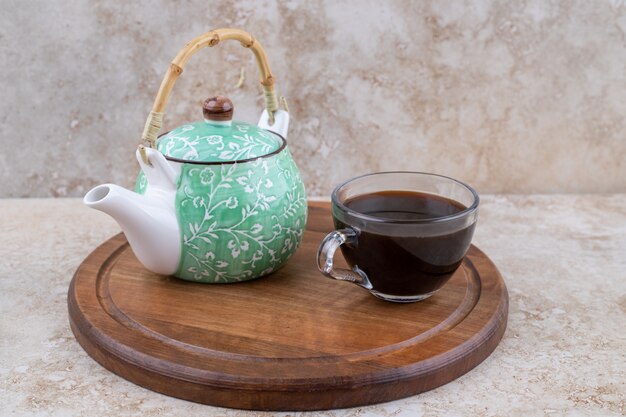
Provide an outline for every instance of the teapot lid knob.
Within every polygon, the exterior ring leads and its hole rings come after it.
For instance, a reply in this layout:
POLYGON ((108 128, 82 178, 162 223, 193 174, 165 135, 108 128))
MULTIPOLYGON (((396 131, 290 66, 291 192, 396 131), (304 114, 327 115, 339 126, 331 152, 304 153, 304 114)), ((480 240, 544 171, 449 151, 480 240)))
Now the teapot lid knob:
POLYGON ((223 122, 232 120, 233 112, 233 104, 231 100, 224 96, 218 96, 220 95, 210 97, 203 102, 203 113, 205 120, 223 122))

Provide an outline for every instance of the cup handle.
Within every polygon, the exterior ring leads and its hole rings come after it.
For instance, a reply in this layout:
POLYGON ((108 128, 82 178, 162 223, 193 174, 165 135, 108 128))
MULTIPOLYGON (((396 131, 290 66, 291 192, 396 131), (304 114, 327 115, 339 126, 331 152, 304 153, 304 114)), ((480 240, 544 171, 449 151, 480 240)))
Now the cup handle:
POLYGON ((318 250, 317 257, 318 269, 326 276, 334 279, 352 282, 369 290, 372 286, 366 274, 359 268, 355 265, 352 270, 341 268, 334 268, 333 263, 334 254, 339 247, 345 243, 356 244, 358 239, 357 233, 354 229, 348 228, 332 231, 324 238, 318 250))

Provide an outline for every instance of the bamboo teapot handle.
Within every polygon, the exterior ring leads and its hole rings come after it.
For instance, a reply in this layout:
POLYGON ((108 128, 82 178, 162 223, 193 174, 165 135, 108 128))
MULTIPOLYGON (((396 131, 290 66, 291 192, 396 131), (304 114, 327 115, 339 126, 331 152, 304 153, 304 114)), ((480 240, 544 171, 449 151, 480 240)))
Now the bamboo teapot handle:
MULTIPOLYGON (((274 89, 274 79, 271 73, 265 52, 261 44, 245 31, 232 28, 223 28, 210 31, 190 41, 177 55, 171 63, 158 91, 151 111, 147 119, 142 136, 142 141, 147 142, 150 147, 155 147, 157 136, 161 128, 165 108, 172 89, 177 79, 182 73, 184 67, 190 58, 199 50, 205 47, 213 47, 223 40, 238 40, 243 47, 251 49, 254 54, 261 74, 260 81, 263 88, 265 99, 265 105, 269 118, 270 125, 274 124, 274 114, 279 109, 274 89)), ((149 163, 143 150, 142 155, 145 162, 149 163)), ((140 151, 144 148, 140 144, 140 151)))

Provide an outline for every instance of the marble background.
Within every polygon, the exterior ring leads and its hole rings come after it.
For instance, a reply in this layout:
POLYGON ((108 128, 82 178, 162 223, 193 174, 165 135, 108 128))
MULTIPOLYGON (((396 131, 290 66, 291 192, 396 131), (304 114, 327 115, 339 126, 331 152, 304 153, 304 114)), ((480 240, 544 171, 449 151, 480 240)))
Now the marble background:
MULTIPOLYGON (((181 1, 42 1, 0 0, 0 197, 46 196, 81 196, 93 185, 108 181, 130 186, 138 168, 133 153, 159 84, 170 61, 188 40, 210 29, 229 26, 245 28, 265 45, 280 93, 288 98, 293 118, 289 142, 311 195, 326 196, 340 180, 366 172, 395 169, 432 171, 463 179, 485 193, 626 192, 626 5, 624 0, 418 1, 239 1, 235 2, 181 1)), ((200 118, 200 101, 214 93, 227 94, 236 103, 236 118, 254 122, 263 106, 252 54, 232 41, 194 56, 175 88, 166 116, 165 129, 200 118), (248 79, 242 89, 234 89, 242 66, 248 79)))

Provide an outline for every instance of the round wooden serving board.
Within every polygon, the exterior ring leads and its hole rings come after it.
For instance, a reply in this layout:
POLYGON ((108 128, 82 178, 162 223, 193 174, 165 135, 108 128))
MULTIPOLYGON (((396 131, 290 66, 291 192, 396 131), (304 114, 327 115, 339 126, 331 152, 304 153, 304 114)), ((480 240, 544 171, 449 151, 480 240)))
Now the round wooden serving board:
POLYGON ((71 328, 82 347, 105 368, 139 385, 172 396, 211 405, 258 410, 313 410, 348 407, 383 402, 416 394, 447 383, 474 368, 494 350, 505 331, 508 313, 508 294, 500 274, 487 256, 473 246, 461 268, 439 292, 425 301, 409 304, 397 304, 379 300, 360 287, 326 278, 317 271, 315 254, 321 240, 333 227, 328 203, 310 203, 309 223, 301 247, 285 267, 269 276, 245 283, 216 285, 193 283, 148 272, 137 260, 122 233, 108 240, 87 257, 78 269, 69 288, 68 301, 71 328))

